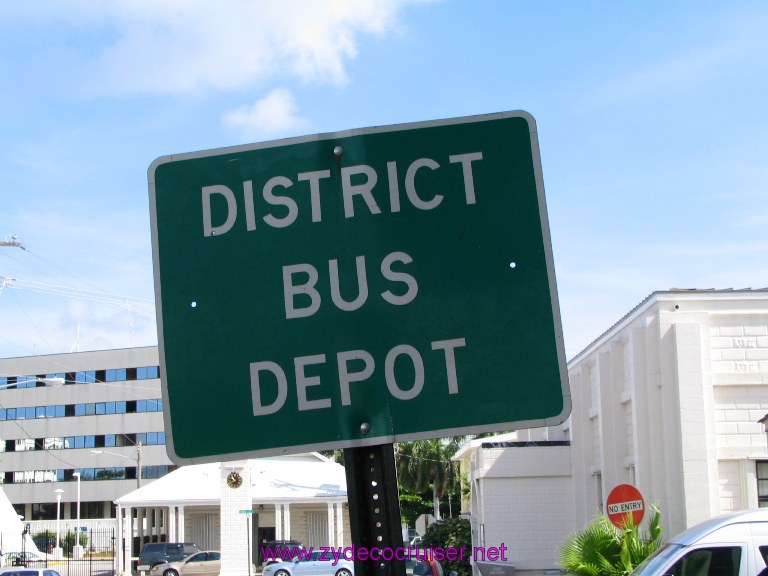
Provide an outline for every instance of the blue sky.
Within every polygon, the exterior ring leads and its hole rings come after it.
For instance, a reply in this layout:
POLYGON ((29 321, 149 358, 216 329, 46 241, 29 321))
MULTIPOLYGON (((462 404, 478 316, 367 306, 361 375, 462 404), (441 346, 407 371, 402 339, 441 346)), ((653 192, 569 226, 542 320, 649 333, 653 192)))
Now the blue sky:
POLYGON ((571 357, 653 291, 673 288, 760 288, 768 286, 768 34, 768 2, 691 1, 637 3, 491 0, 381 1, 377 2, 128 0, 97 3, 85 0, 24 2, 11 0, 0 5, 0 241, 16 233, 27 249, 0 248, 0 277, 15 279, 0 292, 0 358, 157 343, 152 311, 153 287, 147 173, 151 161, 165 155, 331 131, 522 109, 534 115, 537 123, 566 350, 571 357))

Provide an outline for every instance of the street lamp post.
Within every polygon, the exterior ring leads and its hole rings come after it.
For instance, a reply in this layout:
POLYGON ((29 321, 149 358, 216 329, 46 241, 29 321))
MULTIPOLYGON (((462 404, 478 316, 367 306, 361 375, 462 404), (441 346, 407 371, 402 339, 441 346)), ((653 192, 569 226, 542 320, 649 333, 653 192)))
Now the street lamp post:
POLYGON ((137 472, 136 476, 137 484, 137 488, 140 488, 142 483, 142 443, 138 442, 136 446, 136 457, 132 457, 127 455, 109 451, 97 449, 95 450, 91 450, 91 453, 96 455, 101 454, 108 454, 122 458, 124 458, 135 461, 137 465, 137 472))
POLYGON ((142 454, 142 446, 141 442, 137 442, 137 454, 136 458, 137 466, 137 488, 141 488, 142 478, 142 464, 141 460, 142 454))
POLYGON ((60 526, 61 504, 62 492, 63 494, 64 490, 59 488, 54 491, 56 495, 57 505, 56 530, 56 546, 53 552, 54 553, 54 557, 59 558, 62 556, 62 549, 60 545, 60 526))
POLYGON ((81 476, 80 472, 74 472, 73 475, 77 480, 77 522, 75 532, 75 540, 73 550, 73 555, 75 559, 81 559, 82 557, 83 548, 80 543, 80 507, 81 497, 80 484, 81 476))

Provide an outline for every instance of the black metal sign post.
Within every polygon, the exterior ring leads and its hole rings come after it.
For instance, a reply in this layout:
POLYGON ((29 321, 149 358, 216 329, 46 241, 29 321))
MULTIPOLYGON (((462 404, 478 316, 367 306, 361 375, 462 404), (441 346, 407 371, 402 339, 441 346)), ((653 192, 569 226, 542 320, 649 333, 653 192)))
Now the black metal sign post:
POLYGON ((351 535, 355 551, 355 576, 405 576, 405 563, 397 558, 397 549, 404 545, 401 529, 399 500, 397 486, 393 443, 365 447, 345 448, 344 453, 350 521, 351 535), (360 559, 362 549, 368 560, 360 559))

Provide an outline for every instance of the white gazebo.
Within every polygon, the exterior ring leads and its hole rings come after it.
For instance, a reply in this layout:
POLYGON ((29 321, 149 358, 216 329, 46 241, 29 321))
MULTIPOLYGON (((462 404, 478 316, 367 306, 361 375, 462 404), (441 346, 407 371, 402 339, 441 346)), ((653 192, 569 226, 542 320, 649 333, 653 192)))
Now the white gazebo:
POLYGON ((247 565, 246 555, 250 553, 252 562, 257 563, 259 548, 264 540, 298 540, 306 546, 349 546, 349 518, 346 510, 347 494, 344 467, 314 452, 303 454, 184 466, 116 500, 118 524, 118 570, 128 574, 141 545, 152 541, 194 542, 202 549, 222 550, 222 576, 246 574, 238 568, 247 565))

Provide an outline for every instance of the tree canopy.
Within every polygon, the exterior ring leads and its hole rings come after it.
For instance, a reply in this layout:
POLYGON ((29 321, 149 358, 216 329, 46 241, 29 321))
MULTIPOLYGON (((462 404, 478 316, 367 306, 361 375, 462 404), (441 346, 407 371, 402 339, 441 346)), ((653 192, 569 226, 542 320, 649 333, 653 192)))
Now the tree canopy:
POLYGON ((395 453, 398 481, 401 487, 408 491, 418 494, 431 489, 433 494, 433 514, 436 520, 440 519, 439 501, 448 492, 460 492, 460 483, 457 463, 451 459, 458 449, 463 437, 452 437, 454 438, 422 440, 397 444, 395 453))

